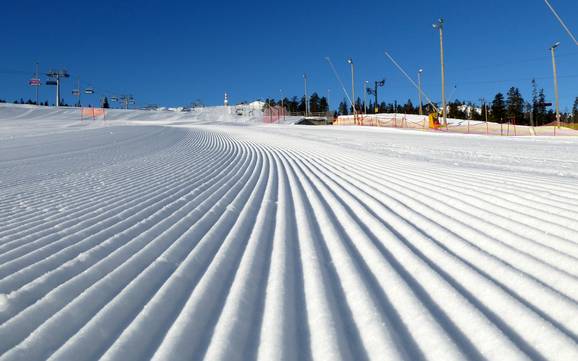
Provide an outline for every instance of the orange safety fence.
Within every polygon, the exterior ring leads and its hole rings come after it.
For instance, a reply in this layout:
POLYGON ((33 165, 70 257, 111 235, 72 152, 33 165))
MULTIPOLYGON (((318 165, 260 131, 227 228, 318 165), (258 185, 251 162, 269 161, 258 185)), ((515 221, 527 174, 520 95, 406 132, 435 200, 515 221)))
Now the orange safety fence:
POLYGON ((104 118, 106 117, 106 110, 102 108, 82 108, 81 111, 81 119, 91 118, 94 120, 101 117, 104 118))
POLYGON ((508 119, 508 121, 503 123, 489 122, 482 120, 458 120, 454 119, 446 125, 442 124, 438 119, 429 119, 429 116, 425 116, 398 114, 387 114, 371 115, 363 114, 338 116, 333 125, 350 126, 366 126, 400 128, 428 131, 459 133, 499 136, 534 136, 538 135, 547 136, 555 135, 578 136, 578 129, 574 130, 572 126, 566 124, 558 129, 554 123, 538 127, 534 127, 526 125, 520 125, 513 119, 508 119))

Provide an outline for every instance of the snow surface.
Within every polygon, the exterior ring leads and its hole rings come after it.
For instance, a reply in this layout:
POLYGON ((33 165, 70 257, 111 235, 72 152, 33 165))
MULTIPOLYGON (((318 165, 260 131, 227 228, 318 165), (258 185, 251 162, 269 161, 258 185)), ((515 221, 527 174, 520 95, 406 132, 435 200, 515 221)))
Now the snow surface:
POLYGON ((578 137, 509 138, 430 133, 386 128, 276 125, 260 125, 258 117, 237 117, 220 108, 187 112, 110 111, 106 119, 79 121, 78 110, 0 106, 0 360, 255 360, 578 360, 578 137))

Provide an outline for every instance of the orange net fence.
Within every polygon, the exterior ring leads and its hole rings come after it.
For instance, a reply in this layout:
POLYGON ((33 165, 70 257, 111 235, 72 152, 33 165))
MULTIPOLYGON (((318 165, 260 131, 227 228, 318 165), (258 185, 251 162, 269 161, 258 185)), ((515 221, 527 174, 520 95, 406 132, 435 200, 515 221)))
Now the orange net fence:
POLYGON ((365 126, 399 128, 428 131, 473 134, 504 136, 532 136, 536 135, 547 136, 557 135, 572 136, 578 136, 578 130, 571 129, 571 127, 562 127, 558 128, 552 125, 547 125, 538 127, 534 127, 523 125, 518 125, 514 119, 510 119, 504 123, 487 122, 478 120, 470 120, 448 119, 447 125, 443 124, 443 120, 437 117, 415 115, 409 114, 383 114, 372 114, 374 115, 363 114, 340 116, 335 120, 334 125, 353 126, 365 126))
POLYGON ((106 115, 106 110, 102 108, 82 108, 81 111, 81 119, 93 119, 102 118, 104 119, 106 115))

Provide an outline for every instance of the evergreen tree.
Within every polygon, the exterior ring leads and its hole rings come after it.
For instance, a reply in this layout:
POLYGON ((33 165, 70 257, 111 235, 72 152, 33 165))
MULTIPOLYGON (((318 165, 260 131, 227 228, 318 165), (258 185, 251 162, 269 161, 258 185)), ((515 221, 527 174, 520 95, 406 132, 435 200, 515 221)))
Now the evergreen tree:
POLYGON ((458 119, 460 118, 458 114, 459 112, 459 108, 458 110, 459 104, 458 102, 449 102, 448 107, 448 112, 447 116, 450 118, 458 119))
POLYGON ((319 101, 319 111, 322 112, 328 112, 329 110, 329 105, 326 97, 321 97, 319 101))
POLYGON ((492 119, 497 122, 501 123, 503 122, 506 115, 506 109, 504 99, 504 95, 501 93, 497 93, 495 96, 491 106, 492 114, 492 119))
POLYGON ((408 99, 408 100, 404 106, 403 107, 403 113, 408 114, 415 114, 415 107, 414 107, 412 102, 411 99, 408 99))
POLYGON ((360 97, 357 97, 355 104, 356 109, 358 113, 363 113, 364 110, 363 105, 363 104, 360 97))
POLYGON ((534 122, 536 122, 537 116, 537 111, 539 104, 539 95, 537 87, 536 79, 532 79, 531 83, 532 93, 532 97, 531 108, 532 116, 534 120, 534 122))
POLYGON ((344 101, 340 102, 338 109, 339 116, 340 115, 348 115, 348 109, 347 102, 344 98, 344 101))
POLYGON ((293 96, 290 101, 289 104, 289 111, 294 113, 298 112, 298 104, 299 104, 297 96, 293 96))
POLYGON ((306 103, 305 96, 302 96, 300 101, 297 107, 297 111, 303 113, 307 112, 306 111, 306 103))
POLYGON ((546 123, 547 113, 545 103, 546 102, 545 97, 544 89, 543 88, 538 92, 537 103, 535 109, 535 122, 537 125, 541 125, 546 123))
POLYGON ((310 113, 316 113, 320 112, 320 99, 319 95, 315 92, 309 97, 309 109, 310 113))
POLYGON ((572 120, 575 122, 573 123, 578 123, 578 98, 577 96, 575 100, 574 98, 574 104, 572 107, 572 120))
POLYGON ((507 94, 506 107, 507 105, 507 116, 512 119, 516 122, 523 122, 523 112, 525 103, 521 94, 518 88, 511 87, 507 94))
POLYGON ((476 105, 470 102, 468 103, 469 115, 469 119, 474 120, 480 120, 483 118, 481 117, 482 113, 477 111, 479 110, 478 109, 476 105))
POLYGON ((103 102, 102 107, 106 109, 110 108, 109 102, 107 97, 104 97, 104 98, 103 102))

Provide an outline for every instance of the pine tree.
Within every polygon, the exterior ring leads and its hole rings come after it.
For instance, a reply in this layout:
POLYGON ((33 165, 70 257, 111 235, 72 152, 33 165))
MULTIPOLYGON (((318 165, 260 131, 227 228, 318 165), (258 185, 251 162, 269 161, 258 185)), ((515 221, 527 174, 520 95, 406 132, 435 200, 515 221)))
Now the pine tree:
POLYGON ((504 95, 501 93, 497 93, 495 96, 491 106, 492 115, 492 119, 498 123, 502 123, 506 115, 506 109, 504 99, 504 95))
POLYGON ((537 88, 537 84, 535 79, 532 79, 531 83, 532 93, 532 97, 531 108, 532 116, 534 120, 535 123, 537 119, 537 112, 539 104, 539 94, 537 88))
POLYGON ((458 110, 459 103, 457 102, 450 102, 448 105, 449 110, 448 111, 448 115, 446 115, 450 118, 458 119, 460 118, 458 114, 459 112, 459 108, 458 110))
POLYGON ((578 97, 576 97, 573 106, 572 111, 573 121, 574 123, 578 123, 578 97))
POLYGON ((544 89, 543 88, 538 92, 537 103, 535 107, 535 121, 536 125, 542 125, 546 123, 546 121, 547 113, 545 103, 546 102, 545 97, 544 89))
POLYGON ((507 117, 512 118, 516 122, 521 122, 523 119, 524 101, 522 96, 518 88, 511 87, 507 94, 506 107, 507 105, 507 117))
POLYGON ((344 101, 340 102, 338 109, 338 113, 341 115, 348 115, 348 109, 347 102, 344 98, 344 101))
POLYGON ((411 99, 408 99, 408 100, 404 106, 403 107, 403 112, 406 114, 414 114, 415 112, 415 107, 414 107, 412 102, 411 99))
POLYGON ((105 97, 103 101, 102 107, 106 109, 108 109, 110 107, 109 102, 107 97, 105 97))
POLYGON ((474 120, 481 120, 481 112, 478 112, 477 106, 474 104, 470 102, 469 104, 468 102, 469 115, 469 119, 474 120))
POLYGON ((300 101, 297 107, 297 111, 303 113, 307 112, 306 111, 306 103, 305 96, 302 96, 300 101))
POLYGON ((328 102, 326 97, 321 97, 319 101, 319 111, 322 112, 327 112, 329 111, 329 107, 328 102))
POLYGON ((309 98, 309 109, 310 113, 316 113, 320 112, 320 106, 319 101, 320 103, 320 98, 318 94, 315 91, 309 98))

